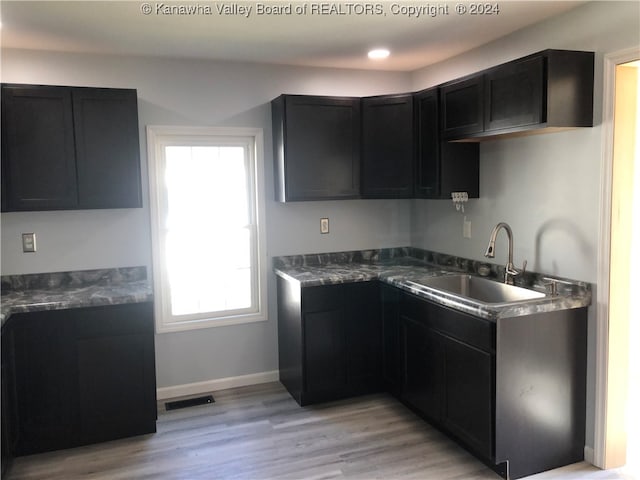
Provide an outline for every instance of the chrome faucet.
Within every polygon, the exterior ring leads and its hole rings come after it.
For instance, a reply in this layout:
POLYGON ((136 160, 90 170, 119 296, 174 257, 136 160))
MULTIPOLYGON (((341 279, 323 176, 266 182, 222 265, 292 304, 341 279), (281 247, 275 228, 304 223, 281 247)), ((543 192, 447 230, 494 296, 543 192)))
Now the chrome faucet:
MULTIPOLYGON (((508 238, 508 260, 505 268, 504 283, 509 284, 513 284, 513 277, 520 273, 515 268, 513 264, 513 235, 510 226, 506 223, 500 221, 494 228, 491 234, 488 246, 485 253, 485 257, 491 258, 495 258, 495 243, 498 232, 502 227, 505 231, 508 238)), ((526 266, 526 260, 523 266, 523 273, 526 266)))

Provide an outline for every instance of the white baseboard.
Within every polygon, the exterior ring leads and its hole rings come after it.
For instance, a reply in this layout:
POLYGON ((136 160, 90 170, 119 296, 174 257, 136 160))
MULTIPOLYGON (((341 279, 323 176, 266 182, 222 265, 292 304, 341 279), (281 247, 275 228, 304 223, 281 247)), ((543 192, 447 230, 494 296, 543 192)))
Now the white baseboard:
POLYGON ((279 373, 277 369, 276 371, 270 371, 240 376, 215 379, 200 382, 157 388, 157 400, 164 400, 178 397, 195 395, 205 393, 209 393, 220 390, 263 383, 273 382, 279 380, 279 373))
POLYGON ((594 449, 593 447, 585 446, 584 449, 584 458, 585 462, 589 463, 593 466, 595 461, 594 453, 594 449))

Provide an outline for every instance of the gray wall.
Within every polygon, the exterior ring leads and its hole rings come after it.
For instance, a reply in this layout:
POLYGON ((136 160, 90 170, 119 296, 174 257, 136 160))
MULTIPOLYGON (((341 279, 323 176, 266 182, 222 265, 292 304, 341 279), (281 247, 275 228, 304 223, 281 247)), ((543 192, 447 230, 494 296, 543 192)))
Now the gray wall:
MULTIPOLYGON (((469 202, 465 209, 467 218, 472 221, 472 239, 462 239, 462 215, 447 201, 414 201, 412 217, 412 245, 481 260, 491 231, 496 222, 507 221, 513 229, 515 240, 515 259, 519 265, 526 258, 530 269, 592 282, 596 282, 596 265, 599 210, 600 167, 602 152, 602 84, 604 55, 640 44, 640 2, 589 2, 584 5, 555 18, 521 31, 452 59, 414 73, 414 90, 424 88, 547 48, 587 50, 596 52, 594 109, 594 128, 513 139, 490 141, 480 145, 480 198, 469 202)), ((501 233, 495 263, 502 263, 506 258, 506 247, 501 233)))
MULTIPOLYGON (((596 283, 597 279, 597 259, 600 206, 600 172, 603 148, 602 125, 603 59, 606 54, 640 45, 640 2, 590 2, 564 14, 449 60, 413 73, 413 90, 425 88, 548 48, 595 51, 594 128, 520 138, 491 141, 480 144, 480 198, 468 202, 464 214, 472 223, 472 239, 462 237, 463 214, 456 212, 450 201, 413 200, 411 225, 413 246, 485 261, 483 255, 493 226, 500 221, 508 222, 514 231, 514 258, 517 266, 528 260, 527 269, 596 283)), ((587 427, 586 445, 593 446, 595 407, 595 306, 589 311, 587 427)), ((494 263, 504 264, 507 256, 505 233, 500 233, 494 263)))
MULTIPOLYGON (((2 214, 2 274, 13 274, 141 265, 151 268, 151 259, 146 154, 146 125, 191 125, 259 127, 264 129, 267 253, 269 257, 280 255, 409 245, 411 201, 375 201, 317 202, 281 205, 273 201, 273 181, 270 100, 282 93, 337 95, 375 95, 409 90, 411 74, 303 68, 130 57, 85 55, 30 51, 2 50, 2 82, 11 82, 136 88, 138 92, 144 205, 143 209, 2 214), (38 253, 22 254, 20 241, 22 232, 37 233, 38 253), (330 217, 331 234, 322 236, 319 231, 320 217, 330 217)), ((268 321, 238 326, 229 326, 185 332, 156 335, 158 387, 163 387, 277 370, 277 352, 274 277, 270 273, 268 285, 270 303, 268 321)))

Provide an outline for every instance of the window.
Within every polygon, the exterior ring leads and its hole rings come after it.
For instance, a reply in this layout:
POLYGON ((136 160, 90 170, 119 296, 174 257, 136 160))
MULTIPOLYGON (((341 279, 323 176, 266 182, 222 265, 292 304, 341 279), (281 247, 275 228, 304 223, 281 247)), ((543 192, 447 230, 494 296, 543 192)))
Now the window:
POLYGON ((154 260, 154 294, 157 332, 165 332, 266 320, 266 284, 264 238, 262 230, 262 131, 255 129, 168 127, 147 127, 153 256, 154 260))

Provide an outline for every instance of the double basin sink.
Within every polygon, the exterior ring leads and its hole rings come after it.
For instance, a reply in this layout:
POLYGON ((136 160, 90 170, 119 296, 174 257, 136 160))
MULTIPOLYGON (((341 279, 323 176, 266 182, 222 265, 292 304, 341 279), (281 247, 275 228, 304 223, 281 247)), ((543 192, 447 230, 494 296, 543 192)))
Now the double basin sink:
POLYGON ((418 281, 407 281, 411 286, 420 290, 434 290, 459 296, 480 304, 491 305, 500 305, 526 302, 546 297, 544 293, 475 276, 463 274, 447 275, 425 278, 418 281))

